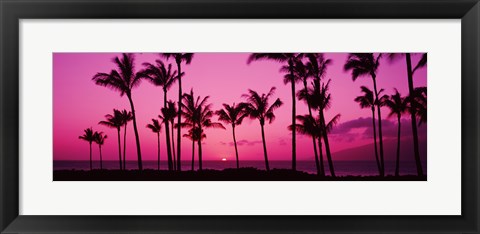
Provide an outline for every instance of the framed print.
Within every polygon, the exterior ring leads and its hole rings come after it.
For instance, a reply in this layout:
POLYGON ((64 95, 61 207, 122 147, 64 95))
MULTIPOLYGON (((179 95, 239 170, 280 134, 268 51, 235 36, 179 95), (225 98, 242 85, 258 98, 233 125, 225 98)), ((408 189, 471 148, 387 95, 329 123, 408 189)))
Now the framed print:
POLYGON ((86 1, 7 1, 1 1, 2 26, 1 61, 1 216, 1 233, 46 232, 127 232, 140 233, 201 232, 382 233, 478 233, 478 117, 479 1, 315 1, 300 2, 276 0, 259 2, 243 1, 86 1))

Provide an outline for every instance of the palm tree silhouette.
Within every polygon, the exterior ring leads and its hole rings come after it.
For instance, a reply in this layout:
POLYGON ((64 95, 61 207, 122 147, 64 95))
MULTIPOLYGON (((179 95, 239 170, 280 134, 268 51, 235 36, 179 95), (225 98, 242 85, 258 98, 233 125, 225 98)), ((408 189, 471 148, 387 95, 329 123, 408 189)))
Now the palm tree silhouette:
POLYGON ((79 135, 79 139, 81 139, 88 142, 89 143, 90 161, 90 170, 92 170, 92 143, 94 140, 94 133, 92 129, 93 128, 88 128, 84 130, 84 134, 80 136, 79 135))
MULTIPOLYGON (((295 68, 295 75, 300 78, 302 79, 303 85, 303 89, 296 93, 299 98, 301 101, 303 96, 302 93, 309 89, 307 84, 308 80, 311 76, 310 72, 307 66, 300 60, 299 59, 296 63, 295 68)), ((309 135, 312 139, 312 143, 313 147, 316 166, 318 175, 321 175, 321 173, 318 155, 316 143, 316 135, 309 135)), ((311 107, 309 102, 306 102, 310 116, 312 116, 312 114, 311 107)), ((303 132, 297 127, 296 131, 300 131, 300 134, 304 134, 305 136, 305 132, 303 132)), ((298 114, 297 116, 297 121, 298 119, 298 114)), ((286 67, 282 68, 285 69, 286 67)))
POLYGON ((175 169, 174 168, 172 154, 171 144, 170 137, 171 137, 170 133, 170 129, 169 125, 172 120, 176 116, 176 112, 175 105, 173 102, 167 102, 167 106, 162 108, 161 109, 161 114, 158 116, 162 121, 165 125, 166 140, 167 150, 167 154, 168 168, 170 171, 175 169))
POLYGON ((385 104, 390 110, 389 116, 388 117, 396 116, 397 118, 398 123, 397 148, 396 163, 395 172, 395 176, 399 176, 399 169, 400 151, 400 147, 401 125, 401 118, 402 114, 406 112, 407 106, 407 102, 405 101, 406 99, 401 96, 397 89, 395 89, 395 94, 394 94, 389 97, 385 99, 385 104))
MULTIPOLYGON (((260 95, 257 92, 250 89, 248 90, 248 94, 243 94, 242 97, 246 98, 246 103, 241 105, 245 105, 245 110, 248 115, 251 119, 258 119, 260 123, 261 129, 263 146, 265 163, 266 170, 268 171, 270 170, 267 152, 264 129, 265 121, 266 120, 271 124, 275 118, 274 111, 278 108, 284 104, 278 97, 271 106, 269 103, 269 98, 271 98, 277 88, 272 87, 268 93, 260 95)), ((295 127, 295 124, 291 125, 295 127)))
POLYGON ((194 171, 194 162, 195 152, 194 154, 195 150, 195 140, 194 136, 193 129, 191 129, 187 132, 189 133, 184 134, 183 137, 184 137, 191 140, 192 142, 192 149, 191 166, 191 171, 194 171))
POLYGON ((117 69, 112 69, 110 73, 97 73, 92 79, 98 85, 110 88, 116 91, 120 91, 120 96, 126 95, 129 101, 133 118, 134 131, 135 135, 136 144, 138 161, 138 166, 139 170, 143 170, 140 142, 137 126, 135 110, 134 105, 132 98, 132 89, 138 86, 141 80, 142 76, 141 74, 135 72, 134 55, 129 53, 123 53, 121 57, 115 57, 113 60, 117 67, 117 69))
POLYGON ((354 81, 358 78, 362 76, 368 76, 368 75, 372 78, 374 89, 375 98, 375 102, 377 107, 378 123, 379 138, 380 158, 380 162, 382 170, 381 176, 384 176, 385 172, 384 167, 384 157, 383 142, 380 104, 379 99, 379 93, 377 88, 376 77, 376 73, 378 68, 380 64, 379 61, 383 54, 379 54, 376 56, 372 53, 351 53, 348 57, 346 62, 344 66, 344 71, 351 71, 352 79, 354 81))
POLYGON ((214 113, 219 116, 218 120, 223 122, 227 124, 231 124, 232 128, 232 132, 235 150, 236 158, 236 166, 238 170, 239 168, 239 160, 238 151, 235 132, 235 127, 241 124, 244 118, 248 115, 245 111, 245 105, 241 104, 236 106, 234 102, 232 106, 224 103, 223 105, 224 109, 218 110, 214 113))
POLYGON ((100 169, 103 170, 103 163, 102 152, 101 148, 104 143, 106 138, 107 138, 107 135, 103 135, 103 132, 95 132, 94 135, 94 139, 95 143, 99 146, 100 164, 100 169))
MULTIPOLYGON (((199 128, 190 128, 188 132, 188 134, 184 134, 183 137, 185 137, 191 140, 192 142, 192 153, 191 166, 191 170, 194 171, 194 167, 195 147, 195 142, 199 140, 200 139, 204 139, 206 138, 206 134, 202 132, 201 132, 199 128)), ((184 126, 186 126, 185 124, 184 126)))
MULTIPOLYGON (((296 96, 295 98, 296 91, 295 86, 296 82, 300 81, 302 78, 295 75, 295 63, 305 55, 301 53, 252 53, 247 60, 247 64, 249 64, 253 61, 264 60, 270 60, 278 62, 285 64, 280 70, 289 72, 284 76, 284 84, 291 83, 292 107, 292 126, 295 126, 296 123, 296 96)), ((294 127, 292 130, 292 170, 296 170, 296 128, 294 127)))
POLYGON ((383 170, 380 163, 379 158, 377 146, 376 132, 375 113, 375 103, 373 91, 372 91, 368 88, 364 86, 361 86, 361 90, 364 94, 361 96, 357 96, 354 100, 359 103, 359 104, 362 109, 365 108, 370 108, 372 113, 372 118, 373 134, 375 153, 375 157, 380 176, 382 176, 383 170))
MULTIPOLYGON (((300 100, 304 100, 307 104, 309 112, 309 114, 313 119, 312 108, 309 100, 308 93, 307 78, 312 77, 314 81, 313 82, 319 87, 321 79, 326 75, 326 70, 328 65, 332 64, 332 59, 326 59, 323 53, 306 53, 305 55, 307 59, 306 63, 298 63, 297 68, 300 72, 299 76, 306 77, 303 80, 304 87, 297 94, 300 100)), ((317 157, 315 138, 318 137, 322 138, 323 136, 321 133, 320 135, 312 137, 313 147, 314 145, 315 156, 317 157)), ((321 167, 322 169, 321 175, 324 175, 323 159, 321 161, 322 166, 317 163, 317 168, 321 167)), ((319 142, 319 146, 321 149, 321 138, 319 142)), ((323 158, 322 154, 324 153, 320 152, 321 158, 323 158)), ((330 153, 328 149, 328 155, 330 153)), ((315 159, 319 162, 320 160, 315 159)))
MULTIPOLYGON (((329 131, 326 131, 328 125, 325 120, 325 116, 324 112, 331 107, 331 96, 329 90, 330 80, 324 83, 320 83, 321 80, 315 79, 312 83, 313 87, 302 94, 303 98, 307 100, 310 104, 311 108, 315 110, 318 110, 320 122, 320 128, 324 130, 320 132, 324 142, 325 146, 325 150, 328 162, 330 172, 332 177, 336 177, 332 158, 330 148, 328 136, 329 131)), ((319 144, 319 151, 322 152, 321 144, 319 144)))
MULTIPOLYGON (((312 88, 310 89, 304 89, 299 92, 299 99, 303 99, 308 103, 311 108, 319 111, 319 116, 320 120, 321 128, 326 128, 328 124, 325 121, 325 111, 330 108, 330 94, 328 93, 329 85, 330 81, 323 83, 321 81, 326 75, 327 68, 333 61, 329 59, 325 59, 324 55, 320 53, 306 53, 307 58, 307 62, 306 66, 308 70, 309 75, 313 77, 312 88)), ((328 161, 330 170, 332 177, 335 177, 333 162, 331 156, 329 141, 328 136, 328 131, 322 131, 320 135, 324 142, 325 146, 325 151, 328 161)), ((319 148, 321 158, 323 158, 321 146, 322 146, 320 141, 319 148)))
POLYGON ((152 123, 147 125, 146 127, 150 129, 151 131, 157 135, 157 154, 158 158, 157 165, 157 169, 160 170, 160 137, 161 125, 160 125, 158 120, 156 119, 152 119, 152 123))
MULTIPOLYGON (((321 150, 321 132, 320 121, 318 118, 316 119, 309 114, 307 115, 297 115, 297 121, 299 121, 300 122, 296 124, 297 131, 301 134, 310 136, 313 140, 315 146, 316 144, 316 140, 318 137, 319 147, 321 150)), ((317 175, 324 176, 325 176, 324 166, 323 161, 323 156, 321 152, 319 153, 322 155, 320 160, 318 157, 317 152, 315 152, 315 161, 317 170, 317 175)), ((293 126, 291 125, 287 127, 289 128, 287 129, 292 130, 293 126)), ((317 150, 316 145, 315 147, 315 151, 317 150)))
POLYGON ((177 71, 172 70, 172 64, 165 65, 163 61, 159 60, 155 60, 155 64, 146 63, 142 64, 146 67, 142 72, 149 81, 156 86, 161 86, 163 90, 164 96, 164 107, 161 109, 164 116, 160 117, 164 120, 167 145, 168 169, 173 171, 172 152, 170 137, 170 119, 174 117, 171 111, 171 106, 167 104, 167 92, 175 82, 179 76, 177 76, 177 71), (164 108, 166 112, 164 114, 164 108), (167 116, 164 115, 167 114, 167 116))
MULTIPOLYGON (((421 58, 415 67, 412 70, 411 53, 392 53, 388 56, 391 61, 395 61, 404 56, 406 59, 407 71, 407 75, 409 91, 409 96, 411 97, 415 95, 415 91, 413 81, 413 75, 416 70, 426 66, 427 62, 427 54, 423 53, 421 58)), ((413 138, 414 146, 414 153, 416 164, 417 173, 419 176, 423 176, 423 169, 421 163, 419 150, 418 135, 416 114, 417 108, 415 102, 411 102, 409 106, 411 107, 409 111, 411 115, 412 134, 413 138)))
MULTIPOLYGON (((182 115, 184 115, 185 121, 184 127, 190 125, 195 129, 196 127, 198 132, 203 135, 203 130, 207 128, 219 128, 226 129, 221 123, 216 122, 212 122, 211 118, 213 117, 212 104, 208 104, 209 95, 202 99, 199 95, 196 99, 193 92, 193 89, 191 89, 190 93, 185 93, 183 96, 183 100, 182 105, 183 111, 182 115)), ((199 164, 199 170, 203 170, 202 163, 202 136, 197 139, 198 148, 199 164)))
MULTIPOLYGON (((318 119, 317 118, 317 123, 319 123, 321 128, 320 132, 322 132, 320 134, 324 135, 328 135, 336 124, 337 124, 340 119, 341 115, 340 114, 336 114, 328 123, 325 123, 325 120, 320 118, 320 115, 318 119)), ((328 156, 328 154, 327 154, 327 158, 329 161, 329 165, 330 170, 333 170, 333 163, 331 157, 328 156)), ((321 151, 321 147, 320 138, 319 140, 319 145, 321 151)), ((332 177, 336 177, 334 173, 331 173, 332 177)))
MULTIPOLYGON (((186 65, 190 64, 193 58, 194 54, 192 53, 164 53, 161 55, 168 59, 173 58, 174 58, 177 65, 178 75, 179 73, 178 80, 179 87, 178 98, 178 111, 177 122, 178 126, 182 126, 181 125, 181 116, 182 112, 181 108, 182 108, 181 102, 183 93, 182 88, 182 82, 181 77, 182 72, 181 65, 184 61, 186 65)), ((180 172, 181 170, 181 128, 179 127, 177 129, 177 167, 180 172)))
POLYGON ((419 120, 418 125, 420 125, 427 122, 427 87, 416 87, 414 91, 414 95, 413 100, 410 101, 411 98, 407 97, 407 102, 415 102, 416 112, 415 110, 416 115, 419 120))
POLYGON ((119 167, 121 171, 122 169, 122 164, 121 145, 121 139, 120 134, 121 128, 124 123, 124 118, 123 120, 122 112, 116 109, 113 109, 113 114, 114 115, 110 114, 105 115, 106 121, 100 121, 98 124, 106 126, 110 128, 115 128, 117 131, 118 145, 119 163, 119 167))
POLYGON ((124 109, 124 110, 121 111, 121 117, 123 121, 124 129, 124 136, 123 159, 123 170, 126 170, 126 145, 127 128, 128 122, 133 120, 133 117, 132 112, 128 111, 124 109))
MULTIPOLYGON (((301 134, 309 136, 313 138, 318 139, 318 145, 321 151, 322 147, 321 140, 322 132, 325 131, 329 134, 333 127, 333 126, 337 124, 341 116, 339 113, 330 120, 328 124, 324 125, 327 127, 323 130, 320 117, 313 117, 310 115, 298 115, 296 120, 300 122, 296 124, 297 131, 301 134)), ((323 155, 320 151, 320 160, 317 160, 317 174, 323 177, 325 174, 323 159, 323 155)), ((289 131, 292 129, 292 125, 288 126, 289 131)))
POLYGON ((178 115, 178 112, 174 101, 170 100, 169 102, 168 100, 167 107, 168 105, 171 109, 170 112, 170 116, 171 134, 172 154, 173 164, 173 169, 176 170, 177 170, 176 158, 175 147, 175 141, 174 134, 175 122, 174 124, 175 119, 178 115))

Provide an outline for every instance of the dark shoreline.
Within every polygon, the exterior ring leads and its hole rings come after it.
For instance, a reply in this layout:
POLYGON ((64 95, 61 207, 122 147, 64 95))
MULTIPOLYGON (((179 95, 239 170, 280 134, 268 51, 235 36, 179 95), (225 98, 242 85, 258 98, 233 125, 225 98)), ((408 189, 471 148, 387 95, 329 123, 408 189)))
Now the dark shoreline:
POLYGON ((389 175, 384 177, 374 176, 338 176, 334 178, 330 176, 321 177, 315 174, 311 174, 300 171, 294 171, 286 169, 274 169, 268 172, 264 170, 260 170, 255 168, 242 168, 238 169, 232 169, 216 170, 206 169, 202 171, 168 171, 162 170, 160 171, 148 169, 142 171, 134 170, 121 171, 119 170, 94 170, 90 171, 78 170, 57 170, 53 171, 53 181, 426 181, 428 176, 419 177, 415 175, 404 175, 397 177, 389 175))

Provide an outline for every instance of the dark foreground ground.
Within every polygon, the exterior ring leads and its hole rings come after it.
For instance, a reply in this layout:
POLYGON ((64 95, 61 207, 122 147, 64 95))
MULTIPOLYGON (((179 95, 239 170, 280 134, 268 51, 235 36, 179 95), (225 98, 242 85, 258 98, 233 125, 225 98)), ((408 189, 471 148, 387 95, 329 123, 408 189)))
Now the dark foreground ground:
POLYGON ((56 181, 427 181, 427 176, 421 177, 411 175, 407 175, 398 177, 390 176, 383 177, 375 176, 338 176, 334 178, 330 176, 323 177, 299 171, 295 171, 284 169, 274 169, 268 172, 263 170, 259 170, 254 168, 241 168, 237 169, 214 170, 206 169, 202 171, 168 171, 146 170, 141 171, 135 170, 119 171, 121 170, 94 170, 90 171, 76 170, 59 170, 53 172, 53 180, 56 181))

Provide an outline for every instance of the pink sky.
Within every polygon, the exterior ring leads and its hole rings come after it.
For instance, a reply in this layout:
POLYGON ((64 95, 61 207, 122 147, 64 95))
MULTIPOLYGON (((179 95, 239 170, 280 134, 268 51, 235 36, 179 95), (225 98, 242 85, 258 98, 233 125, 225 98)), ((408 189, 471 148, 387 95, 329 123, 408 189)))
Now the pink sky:
MULTIPOLYGON (((88 143, 78 139, 85 128, 93 127, 94 131, 102 131, 108 135, 103 151, 103 160, 118 160, 117 131, 97 124, 114 108, 130 110, 128 99, 120 96, 118 92, 96 85, 91 79, 98 72, 108 72, 115 67, 111 60, 121 53, 53 53, 53 108, 54 112, 53 143, 53 160, 88 160, 88 143)), ((275 112, 277 117, 273 123, 265 127, 267 146, 270 160, 291 160, 291 135, 287 128, 291 121, 291 93, 290 84, 284 85, 282 80, 283 74, 279 73, 281 64, 269 61, 261 61, 245 64, 250 53, 196 53, 191 64, 181 66, 186 75, 182 79, 183 91, 188 92, 193 86, 195 95, 205 96, 209 95, 214 110, 220 109, 222 103, 232 104, 244 101, 241 97, 249 88, 265 94, 274 85, 277 89, 275 96, 283 101, 284 105, 275 112)), ((372 143, 372 139, 364 136, 367 127, 349 128, 353 124, 362 122, 362 118, 371 118, 371 110, 361 109, 353 99, 360 94, 360 86, 364 85, 373 90, 371 77, 362 77, 353 82, 350 74, 342 71, 348 53, 326 53, 325 57, 333 60, 333 64, 329 66, 326 77, 331 80, 332 108, 326 112, 327 120, 340 112, 341 120, 331 135, 331 151, 335 152, 372 143)), ((136 110, 143 160, 156 160, 157 146, 156 135, 144 126, 157 117, 163 104, 163 90, 143 80, 139 87, 135 88, 132 95, 136 110)), ((246 119, 243 124, 236 129, 240 160, 263 160, 260 126, 257 120, 246 119)), ((385 90, 385 94, 392 94, 395 87, 404 96, 408 94, 405 59, 392 63, 383 58, 377 74, 377 85, 385 90)), ((225 156, 233 161, 235 157, 234 148, 230 144, 233 140, 230 126, 225 125, 228 130, 216 129, 206 129, 207 138, 204 142, 203 149, 204 160, 218 160, 225 156)), ((297 135, 297 159, 302 160, 313 160, 312 142, 308 136, 297 135)), ((132 123, 130 121, 127 133, 127 160, 136 160, 135 144, 132 123)), ((136 69, 140 71, 142 62, 152 62, 159 57, 157 53, 136 54, 136 69)), ((427 85, 427 68, 416 71, 414 78, 415 87, 427 85)), ((386 127, 386 131, 395 130, 394 134, 386 134, 386 140, 396 137, 396 118, 386 119, 389 112, 388 108, 382 108, 382 116, 387 121, 392 121, 390 128, 386 127)), ((182 142, 182 160, 189 160, 191 156, 191 141, 183 137, 182 142)), ((161 158, 166 159, 165 133, 162 129, 161 140, 161 158)), ((178 97, 178 86, 174 84, 167 97, 176 101, 178 97)), ((305 104, 297 100, 297 114, 307 114, 307 108, 305 104)), ((404 127, 402 138, 409 137, 408 128, 404 127)), ((425 142, 427 134, 420 134, 421 142, 425 142)), ((414 55, 412 63, 416 64, 420 56, 414 55)), ((426 133, 426 124, 419 130, 426 133)), ((409 122, 409 116, 405 115, 405 123, 409 122)), ((298 83, 297 90, 303 85, 298 83)))

